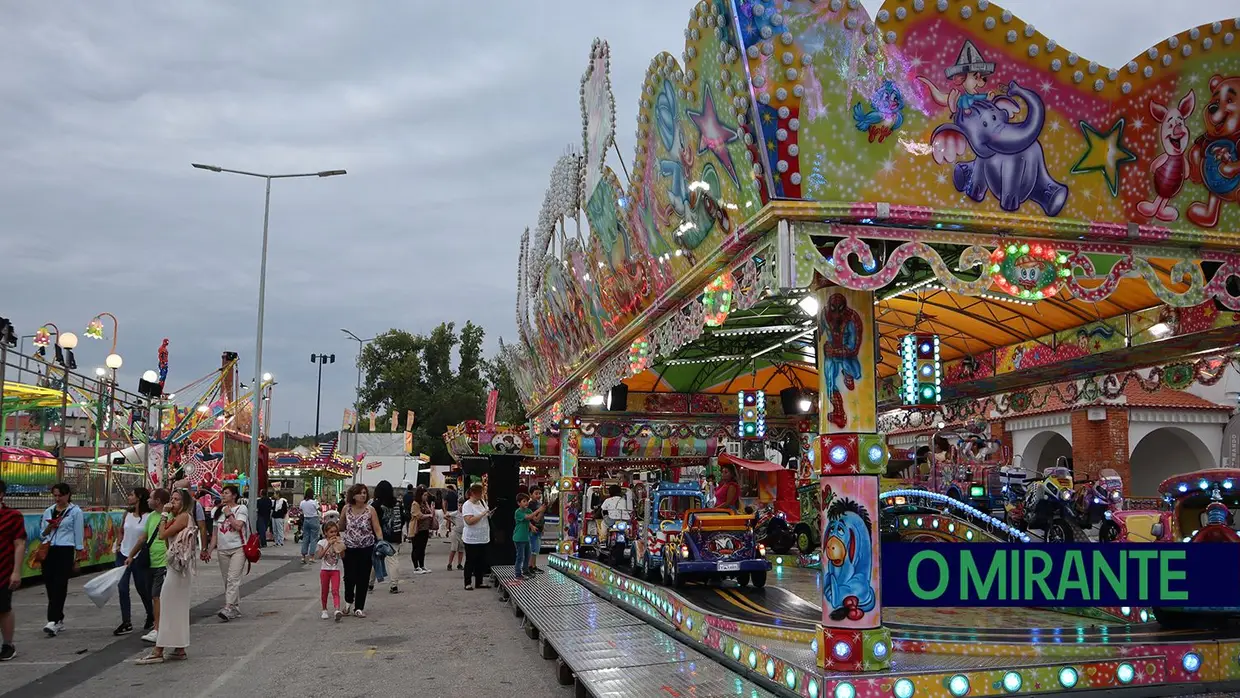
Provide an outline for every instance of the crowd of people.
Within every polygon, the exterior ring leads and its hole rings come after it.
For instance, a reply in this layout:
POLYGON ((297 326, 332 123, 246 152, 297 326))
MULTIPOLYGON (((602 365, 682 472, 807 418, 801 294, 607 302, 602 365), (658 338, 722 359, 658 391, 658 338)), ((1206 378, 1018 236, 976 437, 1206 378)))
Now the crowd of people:
MULTIPOLYGON (((199 565, 217 561, 225 602, 216 615, 224 623, 241 617, 241 580, 249 560, 248 544, 265 547, 269 531, 275 545, 283 545, 292 508, 288 500, 268 490, 256 502, 254 527, 242 494, 234 484, 196 498, 183 478, 167 489, 135 488, 129 491, 119 539, 115 546, 116 566, 123 568, 116 589, 121 620, 113 635, 126 635, 135 631, 132 593, 136 593, 142 608, 142 639, 153 646, 137 663, 147 665, 189 658, 191 588, 199 565)), ((323 506, 310 488, 298 505, 301 565, 319 564, 321 618, 339 621, 348 616, 365 619, 368 594, 384 583, 392 594, 399 593, 398 562, 405 542, 410 544, 410 575, 430 574, 425 555, 430 537, 445 537, 449 547, 447 569, 462 572, 465 590, 486 588, 492 519, 498 510, 484 502, 482 484, 470 485, 463 501, 453 484, 438 494, 410 485, 399 499, 391 482, 381 480, 372 491, 366 484, 354 484, 342 495, 335 509, 323 506)), ((43 511, 35 556, 47 594, 45 635, 54 639, 66 630, 65 605, 71 577, 78 571, 84 545, 84 511, 72 501, 71 485, 61 482, 52 488, 54 503, 43 511)), ((0 575, 9 582, 0 586, 0 662, 16 657, 12 593, 20 586, 27 547, 25 521, 20 511, 4 506, 5 484, 0 480, 0 575)), ((536 571, 546 505, 539 489, 518 496, 513 539, 518 580, 536 571)))

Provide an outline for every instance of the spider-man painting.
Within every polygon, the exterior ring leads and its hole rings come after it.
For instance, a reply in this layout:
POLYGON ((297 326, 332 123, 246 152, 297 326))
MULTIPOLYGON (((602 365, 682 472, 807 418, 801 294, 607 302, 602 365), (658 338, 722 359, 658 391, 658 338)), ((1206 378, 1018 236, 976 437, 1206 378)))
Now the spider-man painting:
POLYGON ((855 382, 861 378, 861 367, 858 355, 863 341, 864 328, 861 315, 854 309, 848 306, 848 301, 842 293, 833 293, 829 299, 821 320, 823 385, 830 403, 830 410, 827 416, 829 423, 841 429, 847 427, 849 420, 838 383, 842 377, 844 390, 853 391, 856 387, 855 382))

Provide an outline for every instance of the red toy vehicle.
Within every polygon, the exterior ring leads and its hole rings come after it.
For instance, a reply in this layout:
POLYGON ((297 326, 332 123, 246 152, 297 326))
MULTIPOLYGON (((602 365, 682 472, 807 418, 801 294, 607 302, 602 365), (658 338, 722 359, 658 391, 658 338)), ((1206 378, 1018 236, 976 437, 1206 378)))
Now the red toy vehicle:
POLYGON ((793 531, 801 521, 801 505, 797 495, 796 471, 769 461, 751 461, 723 454, 719 458, 719 464, 736 466, 744 504, 754 510, 756 539, 772 552, 783 554, 788 553, 797 542, 793 531))

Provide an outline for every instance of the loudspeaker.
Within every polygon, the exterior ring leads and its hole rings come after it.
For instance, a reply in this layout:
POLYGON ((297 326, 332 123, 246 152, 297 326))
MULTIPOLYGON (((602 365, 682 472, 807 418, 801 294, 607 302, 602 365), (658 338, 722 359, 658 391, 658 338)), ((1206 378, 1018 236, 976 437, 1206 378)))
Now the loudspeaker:
POLYGON ((798 404, 801 393, 800 388, 790 387, 780 391, 780 398, 783 414, 789 416, 800 414, 800 410, 798 404))
POLYGON ((486 458, 461 458, 461 468, 466 475, 477 477, 479 478, 489 473, 490 469, 490 461, 486 458))
POLYGON ((627 410, 628 389, 626 385, 622 383, 609 390, 606 407, 610 411, 622 412, 627 410))
POLYGON ((487 497, 489 506, 497 510, 491 521, 492 534, 490 551, 492 560, 507 560, 503 555, 511 556, 512 547, 511 538, 515 523, 514 516, 519 483, 520 457, 495 455, 491 457, 491 470, 487 483, 487 497))

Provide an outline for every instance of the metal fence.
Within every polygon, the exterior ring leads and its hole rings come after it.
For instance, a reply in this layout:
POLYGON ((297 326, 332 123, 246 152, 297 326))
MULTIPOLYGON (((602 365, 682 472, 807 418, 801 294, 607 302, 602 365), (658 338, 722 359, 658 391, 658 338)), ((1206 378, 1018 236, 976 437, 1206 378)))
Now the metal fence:
MULTIPOLYGON (((83 508, 113 508, 125 506, 128 494, 136 487, 150 487, 142 465, 121 465, 111 466, 81 462, 65 461, 63 482, 70 486, 73 501, 83 508)), ((9 507, 26 510, 42 510, 54 503, 50 484, 46 487, 32 488, 22 488, 5 496, 5 504, 9 507)), ((0 479, 7 481, 13 480, 16 473, 9 473, 15 466, 6 462, 0 462, 0 479)))

